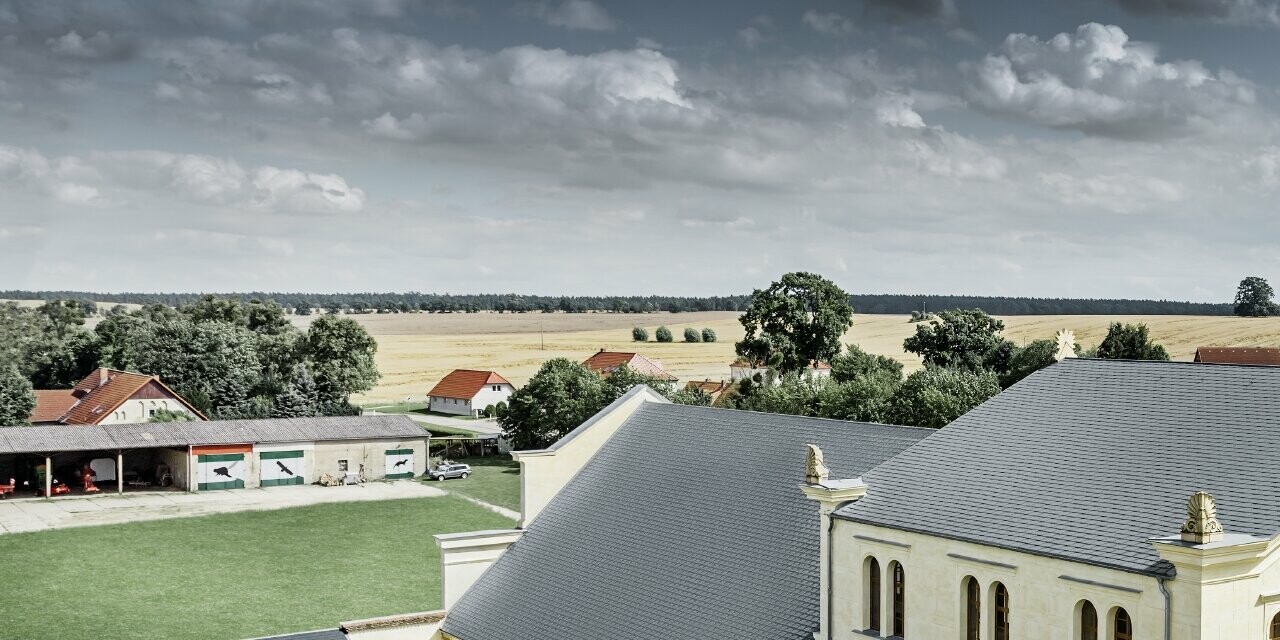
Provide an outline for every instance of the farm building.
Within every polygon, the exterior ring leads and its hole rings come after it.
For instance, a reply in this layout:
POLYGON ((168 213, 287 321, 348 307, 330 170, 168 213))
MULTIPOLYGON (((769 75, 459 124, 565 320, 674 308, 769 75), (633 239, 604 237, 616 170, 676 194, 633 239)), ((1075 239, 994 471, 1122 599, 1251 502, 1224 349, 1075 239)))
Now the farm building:
POLYGON ((429 393, 429 410, 441 413, 477 416, 487 407, 507 400, 514 391, 514 387, 511 383, 496 372, 458 369, 445 376, 429 393))
POLYGON ((664 370, 660 361, 654 360, 633 352, 613 352, 602 349, 583 362, 585 366, 604 375, 607 375, 623 366, 627 366, 631 370, 666 381, 673 382, 677 381, 677 377, 664 370))
POLYGON ((99 368, 80 381, 72 390, 36 390, 37 402, 29 421, 33 424, 99 425, 146 422, 159 411, 186 413, 198 420, 207 420, 204 415, 184 399, 161 382, 158 377, 104 368, 99 368))
POLYGON ((194 491, 315 483, 324 474, 370 480, 416 477, 426 471, 428 434, 407 416, 362 416, 160 423, 106 424, 93 428, 63 424, 0 428, 0 485, 11 478, 34 493, 84 492, 86 469, 100 491, 118 491, 163 488, 194 491))
MULTIPOLYGON (((762 363, 753 363, 744 358, 739 358, 730 364, 731 381, 735 382, 758 375, 764 376, 769 370, 768 366, 762 363)), ((819 361, 814 361, 804 370, 803 375, 816 378, 829 377, 831 373, 831 366, 827 363, 819 361)))
POLYGON ((718 406, 718 402, 725 392, 732 388, 732 383, 727 381, 712 381, 708 379, 703 381, 689 381, 685 386, 686 389, 697 389, 710 396, 713 406, 718 406))
POLYGON ((1196 352, 1194 362, 1226 364, 1261 365, 1280 366, 1280 348, 1272 347, 1199 347, 1196 352))

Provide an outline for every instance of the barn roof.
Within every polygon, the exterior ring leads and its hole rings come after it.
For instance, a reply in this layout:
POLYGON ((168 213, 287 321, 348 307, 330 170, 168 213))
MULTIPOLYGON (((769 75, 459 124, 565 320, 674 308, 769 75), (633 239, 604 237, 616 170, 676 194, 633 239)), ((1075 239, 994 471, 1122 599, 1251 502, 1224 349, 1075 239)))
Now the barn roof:
POLYGON ((457 369, 447 375, 431 389, 427 396, 434 397, 469 399, 475 397, 486 385, 507 384, 512 384, 496 372, 490 371, 457 369))
POLYGON ((663 369, 661 363, 634 352, 615 352, 602 349, 583 362, 585 366, 604 375, 608 374, 625 365, 636 372, 666 381, 676 381, 677 377, 669 373, 663 369))
POLYGON ((46 425, 0 428, 0 453, 50 453, 74 451, 233 444, 428 437, 427 432, 409 417, 402 415, 381 415, 375 416, 323 417, 275 419, 119 424, 88 427, 81 425, 46 425))
POLYGON ((1274 347, 1199 347, 1196 352, 1194 362, 1249 365, 1280 365, 1280 348, 1274 347))

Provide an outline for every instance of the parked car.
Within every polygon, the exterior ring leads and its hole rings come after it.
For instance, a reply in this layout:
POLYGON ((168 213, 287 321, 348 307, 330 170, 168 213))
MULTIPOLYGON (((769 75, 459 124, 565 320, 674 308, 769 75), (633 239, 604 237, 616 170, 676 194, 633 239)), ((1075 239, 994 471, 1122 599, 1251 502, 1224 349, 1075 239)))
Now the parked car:
POLYGON ((466 464, 442 464, 427 473, 433 480, 442 481, 448 478, 467 478, 471 472, 470 466, 466 464))

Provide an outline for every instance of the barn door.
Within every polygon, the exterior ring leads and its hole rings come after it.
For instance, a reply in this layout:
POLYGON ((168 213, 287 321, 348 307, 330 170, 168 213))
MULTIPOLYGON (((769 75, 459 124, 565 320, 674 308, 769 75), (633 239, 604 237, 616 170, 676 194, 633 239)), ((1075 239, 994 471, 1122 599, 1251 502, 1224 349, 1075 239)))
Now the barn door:
POLYGON ((304 484, 305 470, 304 452, 300 449, 290 451, 264 451, 260 453, 260 485, 264 487, 284 485, 297 485, 304 484))
POLYGON ((197 459, 198 467, 197 473, 199 490, 212 490, 221 489, 244 488, 245 466, 243 453, 231 453, 227 454, 219 454, 199 455, 197 459))
POLYGON ((386 450, 385 477, 389 479, 410 478, 414 477, 413 449, 396 449, 394 450, 386 450))

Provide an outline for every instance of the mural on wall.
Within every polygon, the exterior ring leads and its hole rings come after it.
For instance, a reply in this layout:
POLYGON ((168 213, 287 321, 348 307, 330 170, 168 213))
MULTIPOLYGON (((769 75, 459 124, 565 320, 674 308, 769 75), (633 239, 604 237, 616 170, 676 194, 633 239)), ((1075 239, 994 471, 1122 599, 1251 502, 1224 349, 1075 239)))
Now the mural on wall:
POLYGON ((397 449, 393 450, 386 450, 386 458, 385 477, 390 479, 401 478, 411 478, 414 476, 413 453, 413 449, 397 449))
POLYGON ((264 451, 260 453, 260 484, 264 487, 286 485, 304 484, 306 475, 304 452, 300 450, 293 450, 289 451, 264 451))
POLYGON ((244 487, 245 468, 243 452, 242 453, 199 455, 197 459, 198 490, 206 490, 240 488, 244 487))

